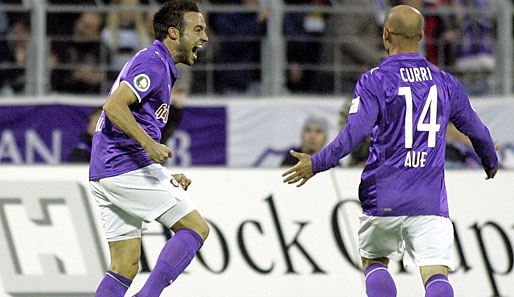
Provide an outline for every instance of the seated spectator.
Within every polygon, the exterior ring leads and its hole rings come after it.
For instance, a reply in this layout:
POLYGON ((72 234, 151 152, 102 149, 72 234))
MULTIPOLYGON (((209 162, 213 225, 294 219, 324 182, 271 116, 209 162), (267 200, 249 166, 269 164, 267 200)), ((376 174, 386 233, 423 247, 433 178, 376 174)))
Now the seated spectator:
MULTIPOLYGON (((287 59, 288 63, 287 78, 287 87, 289 91, 305 93, 313 91, 313 80, 315 72, 311 70, 305 70, 304 67, 312 66, 318 63, 319 59, 321 44, 316 38, 322 37, 325 30, 325 19, 323 13, 314 11, 309 13, 301 12, 290 12, 285 14, 283 23, 284 33, 284 37, 287 38, 287 59), (301 38, 314 39, 306 41, 301 38)), ((325 1, 321 0, 285 0, 285 4, 290 5, 320 5, 325 1)))
MULTIPOLYGON (((217 34, 221 39, 219 52, 215 60, 216 63, 225 64, 220 67, 233 67, 237 69, 231 70, 215 71, 215 89, 217 93, 244 93, 252 90, 258 93, 258 86, 260 81, 261 43, 260 39, 264 36, 266 29, 266 21, 269 11, 262 9, 255 13, 216 13, 211 15, 210 22, 210 26, 217 34), (254 64, 254 67, 250 67, 240 64, 254 64)), ((259 8, 258 0, 240 0, 239 3, 246 6, 259 8)))
POLYGON ((338 13, 333 13, 327 16, 326 21, 326 32, 325 36, 329 41, 322 45, 320 64, 341 65, 342 69, 340 73, 341 81, 337 82, 335 73, 331 75, 328 74, 316 76, 316 85, 320 91, 335 90, 335 85, 340 84, 340 89, 335 91, 346 93, 352 93, 356 82, 362 73, 378 65, 382 59, 386 56, 386 52, 383 50, 380 27, 377 21, 377 15, 374 13, 356 13, 352 14, 344 13, 346 6, 353 7, 357 6, 367 10, 381 12, 375 8, 375 1, 361 0, 331 0, 330 3, 337 7, 338 13))
MULTIPOLYGON (((343 166, 356 167, 364 167, 368 158, 370 154, 369 147, 370 149, 370 136, 365 141, 361 142, 351 153, 348 160, 346 156, 343 160, 343 166)), ((341 131, 348 122, 349 110, 351 106, 351 100, 347 100, 341 109, 339 115, 339 128, 341 131)))
POLYGON ((100 33, 103 21, 102 15, 91 12, 85 12, 78 18, 73 27, 72 41, 65 40, 53 42, 52 49, 53 70, 51 80, 52 90, 60 92, 83 94, 100 94, 101 88, 101 83, 106 80, 105 75, 100 71, 100 66, 106 64, 108 60, 108 53, 104 46, 100 40, 100 33))
POLYGON ((445 168, 482 168, 479 157, 477 156, 472 147, 471 142, 468 137, 459 131, 457 129, 451 122, 447 127, 446 138, 445 163, 445 168))
MULTIPOLYGON (((328 123, 325 119, 317 117, 310 117, 305 122, 302 130, 301 139, 301 143, 300 147, 292 148, 292 150, 312 155, 320 151, 324 146, 326 142, 327 138, 328 127, 328 123)), ((291 166, 295 165, 298 161, 298 159, 294 157, 288 152, 285 156, 280 166, 291 166)))
POLYGON ((89 163, 91 154, 92 142, 98 120, 102 112, 102 108, 98 107, 90 114, 86 131, 85 131, 79 135, 80 143, 75 147, 67 158, 67 162, 72 163, 89 163))
POLYGON ((487 95, 492 93, 491 80, 495 70, 495 58, 494 51, 496 34, 495 29, 493 13, 493 2, 486 0, 456 0, 455 2, 458 7, 465 9, 474 8, 481 12, 475 14, 467 13, 463 13, 457 16, 460 41, 457 50, 457 54, 455 60, 455 69, 463 74, 460 79, 468 95, 473 96, 487 95))
MULTIPOLYGON (((125 11, 120 13, 114 12, 109 13, 107 17, 107 23, 101 34, 102 42, 108 46, 110 52, 111 62, 110 66, 114 72, 115 69, 116 75, 120 71, 128 60, 138 51, 152 44, 147 42, 149 34, 145 21, 144 13, 139 12, 129 11, 125 11)), ((141 4, 139 0, 115 0, 110 4, 122 6, 132 6, 141 4)))
POLYGON ((10 30, 7 35, 7 41, 2 46, 2 54, 0 57, 0 62, 2 65, 0 72, 0 93, 7 95, 19 94, 25 91, 26 74, 25 69, 28 57, 28 41, 31 35, 31 28, 29 18, 19 17, 12 25, 10 30))
POLYGON ((183 64, 178 64, 176 65, 180 78, 180 79, 176 81, 173 87, 171 95, 171 105, 170 105, 168 121, 167 122, 162 130, 161 143, 165 144, 171 138, 178 127, 181 121, 183 116, 184 104, 186 98, 189 94, 192 76, 191 67, 183 64))

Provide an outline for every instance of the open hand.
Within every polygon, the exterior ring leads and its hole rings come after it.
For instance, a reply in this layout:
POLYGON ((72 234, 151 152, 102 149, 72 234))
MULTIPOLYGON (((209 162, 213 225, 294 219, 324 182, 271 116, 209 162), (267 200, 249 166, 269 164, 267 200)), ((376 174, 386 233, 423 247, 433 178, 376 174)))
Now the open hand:
POLYGON ((282 174, 282 177, 287 177, 282 181, 285 183, 292 184, 301 181, 296 187, 299 187, 306 183, 314 174, 312 168, 312 164, 311 160, 310 155, 304 153, 300 153, 292 150, 291 149, 290 154, 300 160, 296 164, 288 170, 282 174))

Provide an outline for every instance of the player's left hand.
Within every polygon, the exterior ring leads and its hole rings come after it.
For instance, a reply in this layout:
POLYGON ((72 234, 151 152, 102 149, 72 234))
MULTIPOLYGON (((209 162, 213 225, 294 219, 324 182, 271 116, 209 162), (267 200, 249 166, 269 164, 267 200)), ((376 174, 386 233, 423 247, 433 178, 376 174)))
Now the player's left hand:
POLYGON ((301 182, 296 186, 299 187, 306 183, 314 174, 312 168, 312 164, 311 160, 310 155, 304 153, 300 153, 292 150, 291 149, 290 154, 300 160, 296 164, 288 170, 282 174, 282 177, 286 177, 282 182, 290 184, 296 183, 301 180, 301 182))
POLYGON ((193 182, 189 179, 183 174, 172 174, 173 178, 179 183, 184 190, 187 190, 188 186, 193 182))
MULTIPOLYGON (((486 180, 490 179, 494 179, 495 176, 499 168, 499 164, 496 168, 488 169, 490 170, 485 169, 486 173, 486 180)), ((500 147, 500 144, 495 144, 495 151, 498 151, 500 147)))

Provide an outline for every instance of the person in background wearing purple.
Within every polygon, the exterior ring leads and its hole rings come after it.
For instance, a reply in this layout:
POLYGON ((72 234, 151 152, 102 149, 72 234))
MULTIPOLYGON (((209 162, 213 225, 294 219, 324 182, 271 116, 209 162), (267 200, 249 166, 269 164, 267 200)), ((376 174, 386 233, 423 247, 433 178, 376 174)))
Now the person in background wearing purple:
POLYGON ((370 156, 363 171, 359 191, 359 196, 363 210, 360 220, 359 243, 367 295, 371 297, 383 297, 396 296, 396 286, 387 268, 390 259, 397 260, 404 259, 405 264, 419 266, 427 297, 454 297, 453 289, 448 279, 448 270, 453 268, 451 256, 454 237, 453 227, 450 220, 444 179, 445 133, 449 122, 469 137, 486 173, 486 179, 494 178, 498 168, 498 162, 493 141, 488 130, 472 108, 461 84, 452 76, 427 61, 417 50, 423 35, 423 17, 418 10, 402 4, 389 10, 384 24, 383 35, 384 46, 389 55, 379 66, 362 75, 356 85, 354 98, 349 112, 348 123, 335 139, 320 152, 312 156, 290 151, 300 161, 284 173, 284 182, 301 186, 317 173, 327 170, 337 165, 339 159, 347 155, 371 133, 370 156))
POLYGON ((96 297, 123 297, 137 273, 141 250, 141 234, 145 223, 155 220, 175 232, 174 236, 166 243, 158 258, 154 268, 142 289, 137 293, 136 297, 156 297, 180 275, 192 260, 209 233, 209 227, 185 191, 192 181, 182 174, 171 175, 160 163, 173 156, 172 151, 160 142, 161 132, 168 119, 171 90, 179 76, 174 64, 181 63, 191 65, 197 60, 198 50, 207 40, 205 20, 194 2, 186 0, 175 0, 166 2, 154 16, 155 40, 151 46, 139 52, 125 65, 112 87, 97 125, 93 141, 89 178, 91 190, 99 206, 111 257, 110 267, 96 292, 96 297))

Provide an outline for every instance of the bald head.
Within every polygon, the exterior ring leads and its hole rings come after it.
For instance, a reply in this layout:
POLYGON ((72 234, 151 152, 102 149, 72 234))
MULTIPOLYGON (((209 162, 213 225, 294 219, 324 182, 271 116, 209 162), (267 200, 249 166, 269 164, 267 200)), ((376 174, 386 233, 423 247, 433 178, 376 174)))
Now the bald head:
POLYGON ((391 34, 395 35, 399 35, 405 39, 416 39, 418 42, 423 32, 423 17, 421 13, 416 9, 410 6, 404 5, 400 5, 390 9, 386 17, 384 26, 388 28, 391 34))
POLYGON ((386 16, 384 27, 383 40, 384 38, 384 45, 389 54, 411 52, 417 52, 418 45, 423 35, 423 15, 416 9, 407 5, 399 5, 390 9, 386 16))

